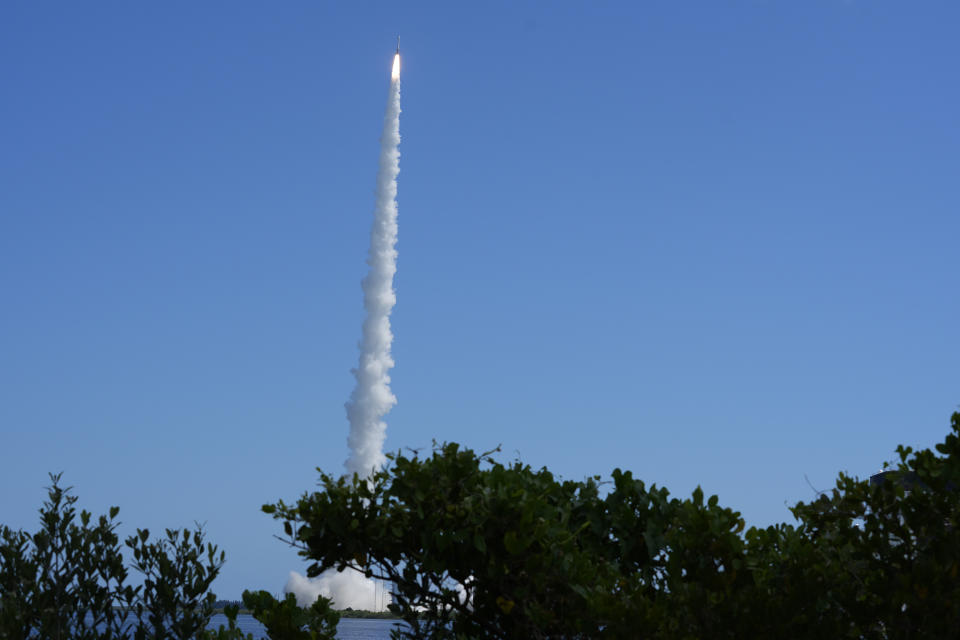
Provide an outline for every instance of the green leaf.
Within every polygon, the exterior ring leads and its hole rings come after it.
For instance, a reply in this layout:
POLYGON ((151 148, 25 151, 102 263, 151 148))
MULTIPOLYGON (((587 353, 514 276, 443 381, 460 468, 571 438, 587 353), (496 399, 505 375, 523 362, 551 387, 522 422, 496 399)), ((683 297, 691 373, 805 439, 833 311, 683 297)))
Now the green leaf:
POLYGON ((508 553, 512 555, 516 555, 522 551, 522 546, 519 541, 516 531, 508 531, 503 538, 504 546, 508 553))

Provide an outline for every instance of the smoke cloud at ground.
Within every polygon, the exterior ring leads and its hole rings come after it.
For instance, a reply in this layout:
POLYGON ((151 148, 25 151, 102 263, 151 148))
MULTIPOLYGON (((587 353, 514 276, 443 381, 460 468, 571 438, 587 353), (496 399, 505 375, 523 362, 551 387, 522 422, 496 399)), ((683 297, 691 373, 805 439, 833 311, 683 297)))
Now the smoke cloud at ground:
POLYGON ((368 579, 358 572, 349 569, 343 572, 329 571, 311 580, 295 571, 290 572, 284 591, 295 595, 298 605, 305 607, 311 605, 320 595, 332 599, 334 608, 339 609, 351 608, 374 611, 383 609, 382 596, 373 580, 368 579))

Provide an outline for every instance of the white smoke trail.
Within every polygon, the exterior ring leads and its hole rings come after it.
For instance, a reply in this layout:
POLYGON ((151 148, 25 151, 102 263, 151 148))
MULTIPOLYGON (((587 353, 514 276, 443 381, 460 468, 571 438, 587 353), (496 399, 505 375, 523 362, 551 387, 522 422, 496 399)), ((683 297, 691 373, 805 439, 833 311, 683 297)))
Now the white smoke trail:
MULTIPOLYGON (((394 60, 382 134, 373 223, 367 262, 370 269, 362 284, 366 315, 362 329, 359 364, 352 372, 357 384, 345 406, 350 427, 348 442, 350 456, 344 464, 348 473, 367 477, 384 463, 383 445, 386 435, 386 425, 383 418, 398 401, 389 388, 389 370, 395 365, 391 355, 392 334, 389 317, 396 302, 393 279, 396 272, 397 210, 397 179, 399 172, 400 58, 397 52, 394 60)), ((294 594, 300 606, 310 606, 320 594, 331 598, 335 608, 383 609, 376 599, 376 583, 357 572, 349 570, 340 573, 331 570, 311 580, 292 570, 284 591, 294 594)))
POLYGON ((400 86, 398 53, 395 58, 382 132, 373 225, 367 262, 370 269, 362 284, 366 317, 363 323, 359 365, 352 371, 356 379, 356 385, 346 406, 350 430, 348 441, 350 456, 345 463, 347 472, 366 477, 385 462, 382 446, 386 436, 386 425, 383 418, 396 403, 396 398, 390 389, 388 372, 395 365, 391 355, 392 335, 389 316, 396 301, 393 285, 397 256, 397 179, 399 172, 399 147, 400 86))

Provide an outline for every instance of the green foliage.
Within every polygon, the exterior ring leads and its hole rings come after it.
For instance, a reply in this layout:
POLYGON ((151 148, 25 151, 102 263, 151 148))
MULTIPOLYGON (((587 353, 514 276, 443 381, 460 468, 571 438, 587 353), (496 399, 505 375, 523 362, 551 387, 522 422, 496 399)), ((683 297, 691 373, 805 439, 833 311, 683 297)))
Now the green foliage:
MULTIPOLYGON (((107 515, 94 521, 88 511, 77 512, 71 490, 60 486, 60 475, 52 475, 47 499, 40 511, 40 530, 34 535, 0 525, 0 640, 49 639, 109 640, 131 638, 135 640, 186 639, 209 640, 253 640, 235 626, 239 608, 234 605, 223 608, 229 624, 216 630, 207 629, 214 610, 215 596, 209 589, 225 560, 214 545, 206 543, 200 526, 193 530, 166 530, 164 538, 151 542, 148 530, 140 530, 124 542, 133 557, 132 567, 143 575, 142 585, 130 586, 122 548, 116 531, 118 508, 113 506, 107 515)), ((298 608, 290 597, 281 603, 262 593, 255 597, 254 616, 277 634, 269 636, 274 640, 315 640, 333 638, 338 618, 324 599, 308 610, 298 608)))
MULTIPOLYGON (((627 471, 615 470, 607 483, 596 477, 572 483, 518 462, 508 465, 450 443, 435 448, 430 457, 391 455, 391 466, 366 479, 321 474, 319 491, 305 494, 293 505, 265 505, 310 564, 311 577, 327 569, 356 570, 393 584, 393 610, 410 625, 392 633, 405 638, 629 638, 662 639, 763 637, 897 639, 955 637, 960 619, 960 414, 953 414, 950 434, 932 451, 898 447, 899 462, 879 484, 840 474, 834 489, 791 509, 798 522, 746 530, 741 516, 698 488, 688 499, 672 498, 666 489, 646 485, 627 471)), ((253 640, 236 628, 237 605, 224 607, 229 626, 207 630, 216 598, 209 590, 225 559, 200 530, 170 530, 153 542, 145 529, 125 540, 143 584, 131 587, 118 534, 117 507, 96 519, 75 507, 76 499, 54 474, 35 534, 0 527, 0 640, 33 638, 253 640)), ((244 592, 244 603, 275 640, 333 639, 339 617, 325 598, 302 610, 290 595, 280 602, 265 592, 244 592)))
POLYGON ((139 529, 136 535, 127 539, 126 544, 133 552, 134 566, 145 576, 140 597, 134 604, 133 611, 138 621, 134 636, 135 640, 159 640, 170 637, 185 638, 202 637, 214 611, 215 596, 209 589, 225 559, 222 551, 218 556, 216 547, 211 544, 204 545, 203 531, 199 527, 193 531, 167 529, 163 538, 156 542, 148 542, 149 531, 139 529))
POLYGON ((75 509, 76 497, 69 494, 70 489, 59 487, 60 475, 53 475, 47 499, 40 511, 41 529, 34 535, 0 526, 0 639, 38 637, 58 640, 62 638, 124 638, 124 612, 115 607, 132 606, 140 596, 139 589, 125 584, 128 576, 116 531, 116 507, 92 524, 90 513, 75 509))
POLYGON ((836 622, 837 637, 892 638, 955 638, 960 623, 960 471, 960 412, 952 415, 952 432, 932 451, 898 447, 899 463, 883 482, 873 485, 841 474, 833 490, 808 504, 800 503, 791 510, 801 523, 797 558, 788 557, 789 578, 821 583, 813 614, 836 622), (806 566, 797 561, 807 557, 806 566))
POLYGON ((394 633, 407 638, 727 638, 758 637, 825 638, 941 638, 954 636, 960 623, 960 512, 960 414, 953 414, 952 431, 934 452, 899 448, 900 462, 888 481, 877 485, 841 474, 833 491, 792 509, 798 523, 746 530, 741 516, 698 488, 688 499, 672 498, 666 489, 646 486, 629 472, 615 470, 603 494, 599 477, 573 483, 516 462, 508 466, 450 443, 435 448, 429 457, 393 455, 390 466, 367 479, 339 477, 321 472, 319 491, 305 494, 294 504, 265 505, 264 510, 283 522, 288 538, 311 562, 309 576, 332 568, 357 570, 393 583, 394 609, 410 626, 394 633))
POLYGON ((312 577, 329 568, 354 569, 389 580, 394 586, 394 608, 411 627, 410 637, 440 637, 449 630, 465 637, 529 637, 560 632, 567 618, 557 613, 578 611, 582 619, 587 612, 587 597, 577 586, 594 583, 599 568, 580 547, 578 528, 585 526, 584 514, 598 501, 596 483, 559 482, 546 470, 534 471, 520 464, 507 468, 454 445, 446 445, 427 460, 394 456, 393 472, 379 472, 368 482, 355 477, 351 480, 321 474, 322 491, 304 497, 296 508, 278 504, 276 515, 289 522, 304 555, 316 561, 307 570, 312 577))
POLYGON ((252 612, 253 617, 263 624, 269 637, 273 640, 333 640, 336 635, 336 630, 340 615, 330 608, 331 601, 321 596, 308 608, 302 608, 297 605, 294 595, 288 593, 284 600, 279 601, 266 591, 249 592, 244 590, 243 597, 244 606, 252 612))

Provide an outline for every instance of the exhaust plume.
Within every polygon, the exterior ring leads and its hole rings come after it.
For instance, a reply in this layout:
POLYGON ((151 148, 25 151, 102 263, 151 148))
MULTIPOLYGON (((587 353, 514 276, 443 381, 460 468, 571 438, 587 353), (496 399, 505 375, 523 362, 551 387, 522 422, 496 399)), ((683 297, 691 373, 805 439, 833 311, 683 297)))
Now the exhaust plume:
POLYGON ((345 464, 347 472, 366 477, 385 463, 382 446, 386 436, 386 424, 382 419, 397 402, 389 386, 389 370, 395 365, 391 355, 392 333, 390 323, 390 314, 396 302, 393 279, 396 272, 397 210, 397 177, 399 173, 400 59, 398 52, 394 59, 386 110, 383 126, 373 222, 367 263, 370 269, 362 284, 366 317, 363 323, 358 367, 352 370, 356 385, 346 406, 350 429, 348 440, 350 455, 345 464))
MULTIPOLYGON (((390 314, 397 300, 393 287, 397 256, 397 178, 399 173, 400 57, 398 52, 394 59, 382 133, 373 222, 367 261, 369 272, 362 282, 366 315, 363 324, 358 368, 351 370, 357 383, 345 407, 350 427, 347 443, 351 454, 345 463, 347 473, 367 477, 386 462, 382 447, 386 436, 386 424, 382 419, 397 402, 389 386, 389 370, 395 365, 391 355, 392 334, 390 324, 390 314)), ((311 580, 294 571, 291 572, 284 591, 294 594, 300 606, 309 606, 321 595, 331 598, 336 609, 345 608, 383 610, 386 603, 381 605, 376 597, 377 587, 374 581, 353 570, 338 572, 331 570, 311 580)))

